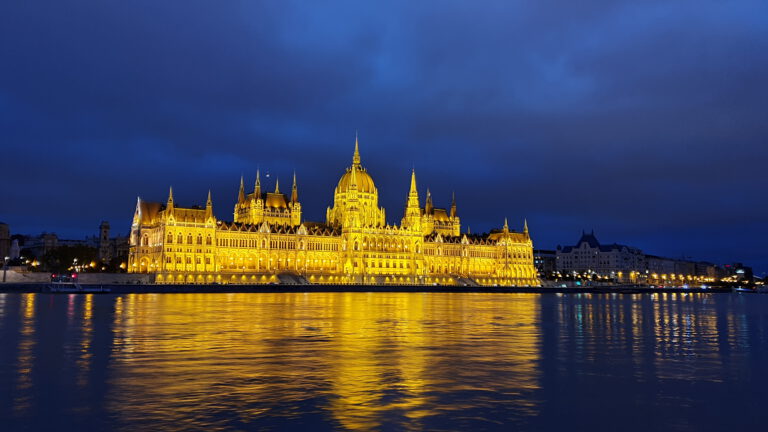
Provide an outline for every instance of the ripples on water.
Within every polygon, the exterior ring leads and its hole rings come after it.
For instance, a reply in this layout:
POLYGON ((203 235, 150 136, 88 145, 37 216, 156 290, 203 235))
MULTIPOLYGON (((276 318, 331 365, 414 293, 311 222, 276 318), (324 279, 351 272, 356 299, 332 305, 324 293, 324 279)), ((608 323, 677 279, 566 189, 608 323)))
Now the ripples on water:
POLYGON ((190 294, 74 295, 0 294, 0 429, 63 430, 277 430, 282 429, 405 430, 763 430, 768 410, 763 392, 768 390, 768 296, 658 294, 654 295, 558 295, 512 294, 315 293, 309 294, 190 294))

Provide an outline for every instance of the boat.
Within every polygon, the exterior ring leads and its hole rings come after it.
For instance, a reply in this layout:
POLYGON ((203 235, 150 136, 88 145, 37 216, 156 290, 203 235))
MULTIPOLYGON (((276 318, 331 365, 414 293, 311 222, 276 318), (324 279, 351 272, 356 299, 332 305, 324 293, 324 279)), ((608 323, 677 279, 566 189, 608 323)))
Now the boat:
POLYGON ((732 288, 732 292, 737 293, 753 293, 755 292, 753 289, 739 286, 740 287, 736 287, 732 288))

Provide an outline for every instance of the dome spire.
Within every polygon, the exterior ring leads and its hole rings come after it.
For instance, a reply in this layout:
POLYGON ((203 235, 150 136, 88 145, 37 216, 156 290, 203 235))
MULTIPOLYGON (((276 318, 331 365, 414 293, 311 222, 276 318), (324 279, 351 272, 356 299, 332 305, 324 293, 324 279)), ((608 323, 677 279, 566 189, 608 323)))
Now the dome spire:
POLYGON ((276 177, 275 190, 275 194, 279 194, 280 193, 279 188, 279 179, 280 178, 276 177))
POLYGON ((356 129, 355 142, 355 147, 353 157, 353 166, 359 166, 361 162, 359 151, 358 132, 356 129))

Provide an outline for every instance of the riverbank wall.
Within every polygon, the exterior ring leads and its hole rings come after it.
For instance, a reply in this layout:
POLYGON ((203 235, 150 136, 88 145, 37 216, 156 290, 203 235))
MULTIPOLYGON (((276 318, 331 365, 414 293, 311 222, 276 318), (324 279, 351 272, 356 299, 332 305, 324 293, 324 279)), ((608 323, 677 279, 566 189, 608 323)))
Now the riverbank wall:
POLYGON ((108 293, 117 294, 140 293, 301 293, 324 292, 401 292, 424 293, 449 293, 453 292, 472 293, 557 293, 564 294, 597 293, 633 294, 644 293, 697 293, 732 292, 726 288, 680 288, 676 287, 652 288, 644 286, 626 285, 590 287, 497 287, 475 286, 439 286, 389 285, 383 286, 363 285, 207 285, 159 284, 76 284, 20 283, 0 284, 0 293, 9 292, 43 293, 50 292, 75 293, 108 293))

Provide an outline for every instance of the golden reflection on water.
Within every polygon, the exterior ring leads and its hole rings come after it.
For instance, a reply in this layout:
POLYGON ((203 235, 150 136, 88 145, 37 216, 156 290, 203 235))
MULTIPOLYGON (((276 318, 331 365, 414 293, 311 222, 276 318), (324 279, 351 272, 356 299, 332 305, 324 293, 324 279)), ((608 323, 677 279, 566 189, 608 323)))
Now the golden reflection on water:
MULTIPOLYGON (((221 296, 202 294, 156 295, 128 295, 116 311, 114 332, 115 410, 125 416, 168 421, 168 416, 175 417, 172 427, 185 429, 184 422, 193 419, 190 412, 227 403, 245 423, 264 415, 292 415, 277 410, 282 407, 305 403, 310 394, 322 395, 308 402, 329 413, 338 425, 351 430, 380 429, 383 413, 396 413, 404 417, 405 427, 419 430, 421 418, 437 414, 436 390, 462 392, 471 395, 486 392, 531 393, 538 385, 536 366, 539 339, 536 297, 528 296, 463 295, 461 302, 449 295, 394 293, 315 293, 311 294, 232 294, 221 296)), ((521 397, 517 407, 532 416, 534 406, 521 397)), ((449 409, 463 409, 465 402, 457 401, 449 409)))
POLYGON ((28 393, 32 386, 31 374, 34 357, 33 351, 36 340, 34 336, 35 328, 35 302, 36 298, 35 294, 22 294, 22 310, 20 335, 18 350, 16 395, 13 402, 13 409, 15 413, 21 415, 31 407, 31 395, 28 393))
POLYGON ((85 388, 88 384, 88 377, 91 366, 91 360, 93 355, 91 351, 91 345, 93 337, 93 294, 85 294, 82 315, 82 320, 80 326, 82 333, 80 339, 79 356, 77 362, 77 370, 78 372, 77 383, 80 388, 85 388))
MULTIPOLYGON (((514 426, 536 431, 537 421, 557 418, 564 406, 583 421, 599 418, 604 405, 626 416, 637 415, 638 408, 680 417, 677 425, 687 425, 698 405, 690 383, 726 389, 746 385, 743 369, 750 364, 751 349, 764 354, 768 333, 753 309, 749 316, 742 296, 658 293, 651 295, 593 295, 361 293, 277 293, 269 294, 214 294, 38 295, 0 296, 0 335, 4 336, 0 357, 16 368, 0 386, 10 390, 5 414, 25 424, 37 418, 43 426, 56 426, 56 421, 44 418, 52 409, 88 424, 95 417, 110 429, 147 430, 316 429, 316 425, 345 430, 487 429, 514 426), (593 395, 607 395, 603 401, 583 397, 587 382, 593 395), (611 396, 619 387, 627 404, 611 396), (46 398, 48 392, 61 392, 62 398, 46 398)), ((669 430, 661 415, 650 426, 669 430)))

